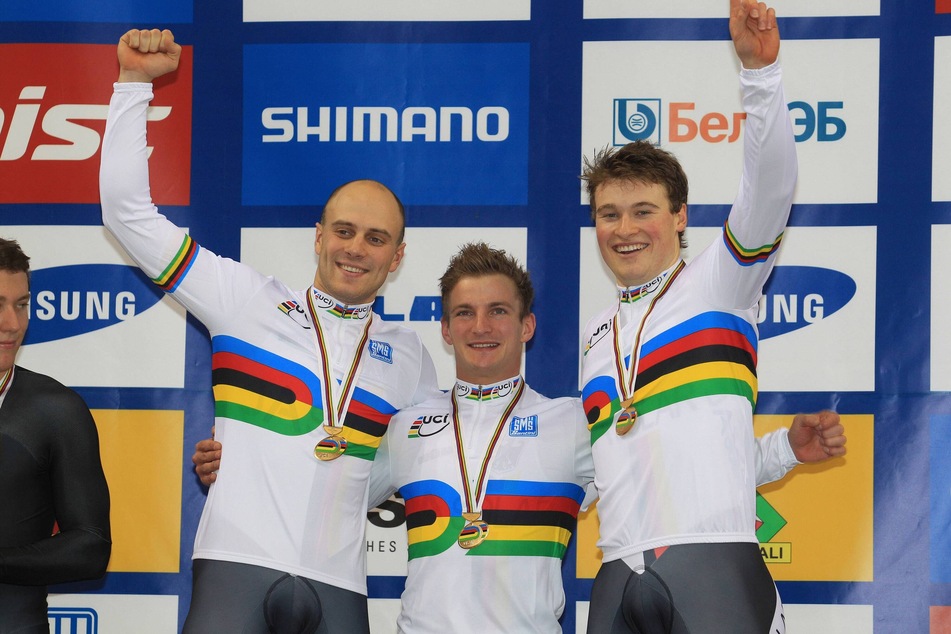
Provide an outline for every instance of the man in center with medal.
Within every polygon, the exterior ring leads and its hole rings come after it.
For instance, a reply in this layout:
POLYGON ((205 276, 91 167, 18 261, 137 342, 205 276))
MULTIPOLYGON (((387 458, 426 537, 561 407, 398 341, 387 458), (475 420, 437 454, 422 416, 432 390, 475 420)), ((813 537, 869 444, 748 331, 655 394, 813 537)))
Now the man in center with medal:
POLYGON ((330 195, 316 229, 317 268, 312 287, 298 291, 235 261, 214 255, 159 213, 150 198, 146 122, 153 79, 176 70, 182 50, 168 30, 126 32, 118 44, 119 70, 103 139, 100 184, 104 224, 148 276, 206 326, 211 336, 216 435, 228 447, 206 501, 195 540, 191 605, 184 632, 364 633, 368 631, 364 542, 367 482, 375 453, 393 412, 437 395, 433 362, 414 331, 377 319, 370 308, 381 285, 403 258, 404 213, 399 199, 381 183, 365 180, 344 184, 330 195))
POLYGON ((578 398, 548 399, 529 388, 521 374, 523 346, 535 333, 535 317, 531 312, 533 289, 528 273, 508 254, 479 243, 464 246, 452 259, 440 282, 443 309, 442 336, 455 352, 456 383, 448 393, 400 412, 392 419, 371 475, 370 504, 381 502, 398 489, 405 500, 409 562, 397 630, 405 633, 530 632, 561 633, 559 620, 565 601, 561 572, 562 559, 594 471, 584 416, 578 398))

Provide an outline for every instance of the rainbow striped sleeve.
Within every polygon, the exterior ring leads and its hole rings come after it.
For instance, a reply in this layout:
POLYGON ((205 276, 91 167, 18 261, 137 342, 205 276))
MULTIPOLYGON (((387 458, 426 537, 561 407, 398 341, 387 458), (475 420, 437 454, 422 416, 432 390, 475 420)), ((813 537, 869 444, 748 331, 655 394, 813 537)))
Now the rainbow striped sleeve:
POLYGON ((736 262, 742 266, 749 266, 766 261, 771 255, 777 251, 781 243, 784 233, 780 233, 773 243, 769 244, 753 249, 749 249, 740 244, 735 235, 733 234, 728 221, 724 224, 723 239, 726 247, 736 262))
POLYGON ((196 260, 200 247, 187 233, 180 247, 172 260, 159 276, 151 280, 165 292, 174 292, 178 287, 196 260))

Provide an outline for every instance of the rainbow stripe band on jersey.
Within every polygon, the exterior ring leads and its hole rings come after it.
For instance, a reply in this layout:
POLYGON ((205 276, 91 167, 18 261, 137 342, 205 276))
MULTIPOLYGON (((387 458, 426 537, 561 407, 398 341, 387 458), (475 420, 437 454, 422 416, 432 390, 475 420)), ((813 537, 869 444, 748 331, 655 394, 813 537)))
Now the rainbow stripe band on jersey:
POLYGON ((784 234, 781 232, 774 242, 754 249, 749 249, 742 246, 732 232, 729 226, 729 222, 724 223, 723 237, 724 243, 730 253, 737 263, 743 266, 750 266, 754 264, 764 262, 774 253, 779 249, 784 234))
POLYGON ((165 292, 174 292, 178 287, 196 260, 200 247, 190 236, 186 234, 180 247, 172 260, 159 276, 151 280, 165 292))
MULTIPOLYGON (((642 415, 688 399, 717 395, 735 395, 747 399, 754 409, 757 397, 758 383, 756 374, 757 340, 753 326, 733 314, 711 311, 696 316, 654 337, 642 345, 634 396, 638 414, 642 415)), ((614 414, 620 409, 620 396, 609 377, 600 377, 590 384, 591 389, 583 404, 588 417, 592 445, 613 423, 614 414)))

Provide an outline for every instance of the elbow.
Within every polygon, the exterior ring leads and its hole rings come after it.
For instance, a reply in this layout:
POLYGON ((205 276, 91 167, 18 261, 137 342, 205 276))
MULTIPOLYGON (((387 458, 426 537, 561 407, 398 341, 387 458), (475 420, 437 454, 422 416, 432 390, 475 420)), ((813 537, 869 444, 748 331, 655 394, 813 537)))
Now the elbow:
POLYGON ((108 533, 102 534, 97 531, 88 531, 80 549, 81 555, 78 559, 78 567, 75 572, 73 581, 101 579, 105 575, 111 557, 112 543, 108 533))
POLYGON ((112 557, 112 541, 106 540, 97 547, 93 558, 95 565, 93 572, 93 579, 98 579, 102 577, 106 574, 106 570, 109 566, 109 561, 112 557))
POLYGON ((89 579, 97 579, 101 578, 105 575, 111 556, 111 541, 105 541, 95 546, 90 556, 90 562, 89 579))

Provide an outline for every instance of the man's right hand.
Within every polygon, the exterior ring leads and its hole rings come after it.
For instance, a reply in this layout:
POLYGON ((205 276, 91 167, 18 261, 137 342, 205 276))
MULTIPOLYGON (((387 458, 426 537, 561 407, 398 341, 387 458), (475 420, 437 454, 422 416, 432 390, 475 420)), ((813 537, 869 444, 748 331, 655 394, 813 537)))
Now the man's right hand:
MULTIPOLYGON (((207 486, 216 481, 217 475, 217 471, 220 465, 221 449, 222 445, 213 438, 202 440, 195 444, 195 452, 192 457, 192 460, 195 465, 195 472, 203 484, 207 486)), ((212 428, 212 436, 214 435, 214 428, 212 428)))
POLYGON ((156 78, 176 70, 181 56, 182 47, 174 41, 174 37, 171 31, 154 29, 148 30, 133 29, 124 34, 119 40, 117 52, 120 70, 118 82, 141 82, 150 83, 156 78))

